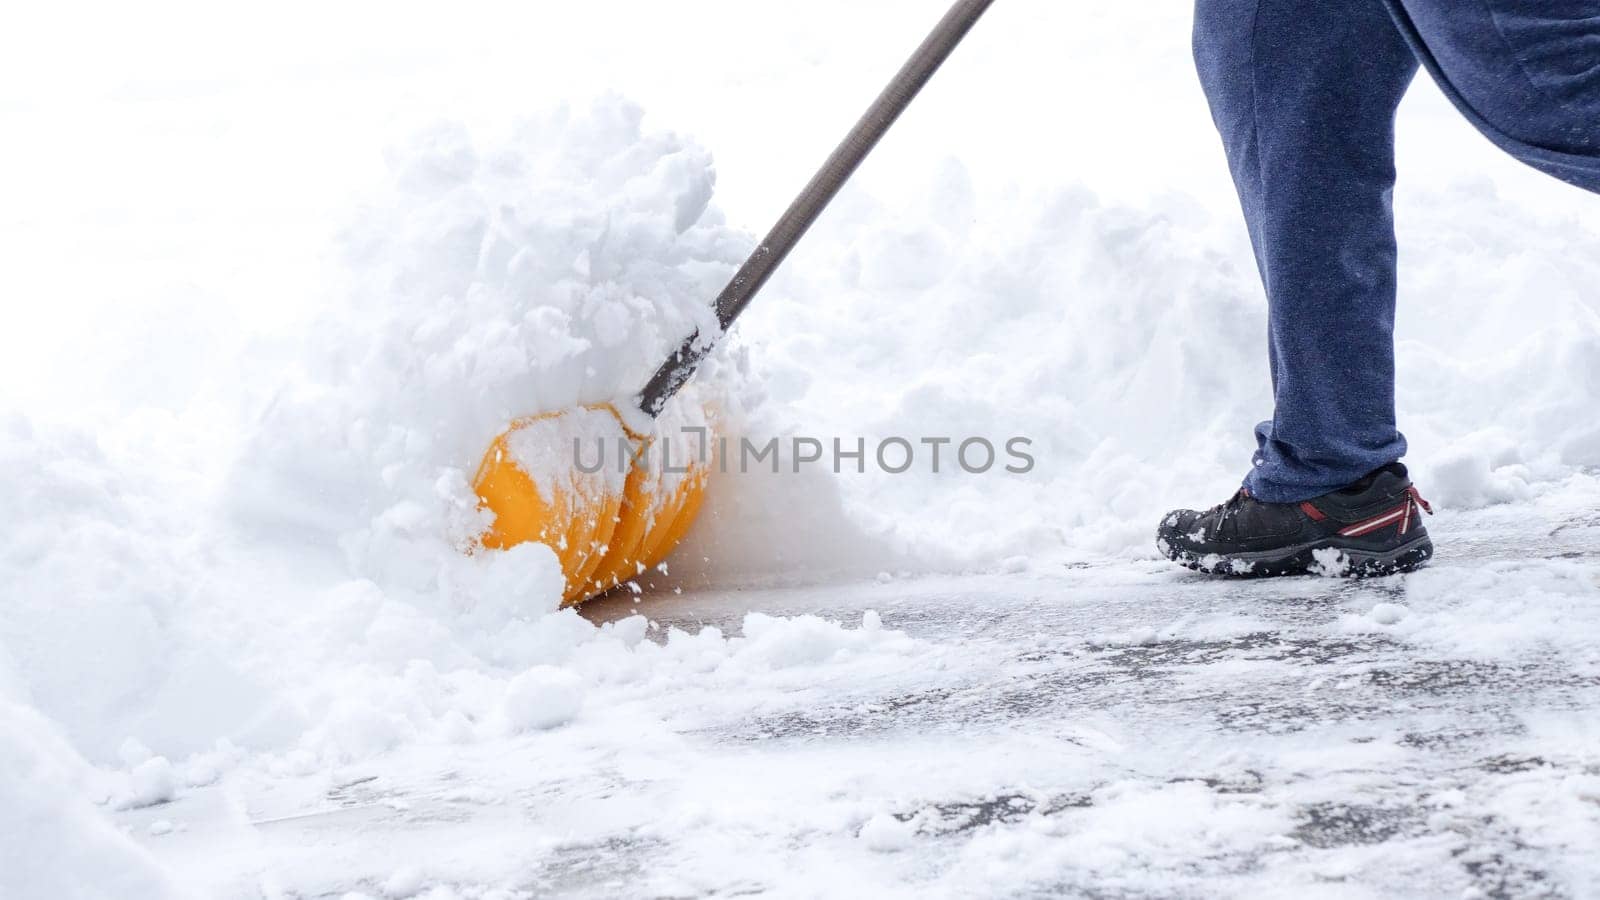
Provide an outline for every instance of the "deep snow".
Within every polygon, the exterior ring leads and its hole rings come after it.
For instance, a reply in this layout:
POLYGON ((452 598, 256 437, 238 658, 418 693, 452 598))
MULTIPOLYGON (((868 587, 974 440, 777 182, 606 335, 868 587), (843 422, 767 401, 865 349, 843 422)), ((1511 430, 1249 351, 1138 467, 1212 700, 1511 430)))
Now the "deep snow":
POLYGON ((709 324, 709 298, 928 23, 926 4, 610 3, 463 12, 448 20, 391 9, 237 25, 191 41, 219 12, 163 6, 73 40, 88 62, 23 95, 72 23, 48 8, 23 13, 42 39, 5 56, 3 110, 32 141, 7 148, 4 281, 12 295, 0 405, 0 691, 0 896, 437 896, 882 892, 1373 893, 1585 896, 1600 876, 1580 850, 1600 837, 1593 475, 1600 462, 1600 234, 1594 201, 1502 159, 1422 83, 1401 120, 1401 413, 1442 554, 1432 571, 1366 585, 1206 583, 1153 560, 1153 522, 1169 505, 1220 500, 1242 473, 1251 423, 1268 412, 1262 298, 1187 53, 1187 5, 999 4, 751 310, 676 413, 713 408, 732 437, 861 441, 1028 437, 1038 464, 1028 475, 804 470, 716 477, 703 521, 664 571, 582 615, 554 611, 560 578, 546 550, 463 555, 481 520, 465 481, 490 437, 516 415, 627 396, 685 332, 709 324))

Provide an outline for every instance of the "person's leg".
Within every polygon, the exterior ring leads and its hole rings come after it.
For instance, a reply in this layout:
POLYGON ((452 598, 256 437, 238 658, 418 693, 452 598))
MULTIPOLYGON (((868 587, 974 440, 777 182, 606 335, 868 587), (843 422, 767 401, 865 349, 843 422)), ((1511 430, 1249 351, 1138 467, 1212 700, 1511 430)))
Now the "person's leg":
POLYGON ((1600 0, 1385 0, 1402 35, 1452 102, 1493 142, 1528 164, 1578 186, 1600 193, 1600 0))
POLYGON ((1196 63, 1232 170, 1269 302, 1269 356, 1276 402, 1272 420, 1257 427, 1258 451, 1245 484, 1253 497, 1266 502, 1296 502, 1336 490, 1401 457, 1407 447, 1395 424, 1393 343, 1396 249, 1391 206, 1395 112, 1418 64, 1379 0, 1197 0, 1194 38, 1196 63))

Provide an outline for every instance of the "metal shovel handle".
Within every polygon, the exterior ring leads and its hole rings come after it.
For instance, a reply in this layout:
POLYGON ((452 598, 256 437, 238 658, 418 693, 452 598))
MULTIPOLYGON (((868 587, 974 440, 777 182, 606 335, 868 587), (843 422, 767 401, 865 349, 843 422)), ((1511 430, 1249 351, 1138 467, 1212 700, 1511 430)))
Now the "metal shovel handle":
MULTIPOLYGON (((715 302, 720 329, 724 332, 747 306, 868 155, 985 12, 994 0, 958 0, 887 86, 736 273, 715 302)), ((710 352, 720 334, 705 342, 697 330, 660 366, 637 397, 638 408, 654 418, 669 399, 691 378, 701 361, 710 352)))

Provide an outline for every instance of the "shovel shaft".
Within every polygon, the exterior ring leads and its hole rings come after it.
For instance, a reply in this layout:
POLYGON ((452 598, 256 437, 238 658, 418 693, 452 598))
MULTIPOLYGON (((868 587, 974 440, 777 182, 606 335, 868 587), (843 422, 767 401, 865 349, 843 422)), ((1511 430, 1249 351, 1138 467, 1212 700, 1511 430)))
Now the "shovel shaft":
POLYGON ((658 369, 637 397, 638 408, 653 417, 659 414, 668 399, 686 383, 726 329, 730 327, 851 176, 994 0, 958 0, 887 86, 724 288, 716 303, 720 334, 705 338, 697 331, 689 336, 658 369))

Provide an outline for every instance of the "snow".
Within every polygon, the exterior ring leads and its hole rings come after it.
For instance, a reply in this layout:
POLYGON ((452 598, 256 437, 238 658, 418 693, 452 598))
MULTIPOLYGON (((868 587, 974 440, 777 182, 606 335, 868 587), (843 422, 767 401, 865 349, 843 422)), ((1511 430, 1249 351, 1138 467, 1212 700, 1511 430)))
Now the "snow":
MULTIPOLYGON (((927 23, 922 3, 697 4, 694 11, 608 0, 561 9, 321 10, 310 33, 290 15, 193 37, 211 9, 103 10, 91 34, 43 6, 23 11, 44 37, 0 58, 9 85, 40 85, 0 101, 24 141, 1 172, 10 324, 0 338, 0 698, 0 896, 427 897, 1112 893, 1483 896, 1600 891, 1588 848, 1600 842, 1597 527, 1600 239, 1592 200, 1502 160, 1422 84, 1401 118, 1400 410, 1441 553, 1432 567, 1397 580, 1214 583, 1156 560, 1151 532, 1168 507, 1221 500, 1244 472, 1250 425, 1268 410, 1262 298, 1218 146, 1187 59, 1187 5, 998 4, 656 427, 665 442, 711 417, 727 438, 780 447, 771 469, 715 471, 702 520, 670 565, 584 612, 557 610, 562 575, 546 548, 463 554, 484 523, 467 481, 489 441, 518 417, 628 398, 691 329, 713 330, 709 301, 927 23), (906 473, 803 463, 796 440, 907 441, 918 453, 906 473), (1032 472, 974 474, 951 462, 962 441, 1030 439, 1032 472), (94 65, 54 66, 62 34, 94 65)), ((542 420, 558 441, 621 437, 609 412, 542 420)), ((573 473, 530 429, 512 450, 545 483, 573 473)))
POLYGON ((1325 577, 1341 577, 1348 571, 1350 564, 1348 557, 1340 550, 1335 547, 1312 550, 1313 562, 1311 569, 1315 574, 1325 577))
POLYGON ((171 763, 166 757, 156 756, 135 765, 128 774, 127 785, 124 791, 115 801, 118 809, 138 809, 170 802, 177 795, 177 778, 171 763))
POLYGON ((1470 509, 1528 499, 1533 495, 1528 467, 1518 462, 1497 465, 1494 461, 1496 455, 1515 459, 1515 452, 1501 440, 1493 455, 1486 448, 1478 449, 1485 442, 1470 435, 1433 459, 1430 474, 1429 490, 1441 505, 1461 509, 1470 509))
POLYGON ((617 462, 620 452, 627 452, 621 459, 632 459, 631 445, 619 419, 609 409, 581 407, 561 414, 533 420, 511 432, 506 444, 517 466, 529 475, 543 496, 601 496, 621 490, 628 469, 617 462), (582 460, 584 468, 579 468, 574 460, 582 460))
POLYGON ((72 900, 111 896, 142 900, 163 900, 183 896, 173 878, 155 859, 91 804, 86 787, 93 777, 89 766, 48 720, 10 698, 0 694, 0 807, 5 810, 5 840, 0 842, 0 884, 6 896, 66 898, 72 900))
POLYGON ((1369 614, 1373 621, 1381 625, 1392 625, 1401 621, 1407 613, 1406 607, 1393 603, 1379 603, 1374 606, 1369 614))
POLYGON ((910 823, 903 822, 888 814, 879 814, 874 816, 863 825, 859 834, 861 841, 870 849, 877 852, 895 852, 906 849, 911 846, 914 840, 914 828, 910 823))
POLYGON ((583 701, 583 681, 577 674, 547 665, 542 665, 531 668, 515 677, 508 683, 502 709, 507 725, 513 730, 544 730, 567 723, 577 716, 583 701))
POLYGON ((405 867, 397 871, 384 882, 382 890, 385 898, 410 898, 420 893, 425 886, 425 876, 419 867, 405 867))

